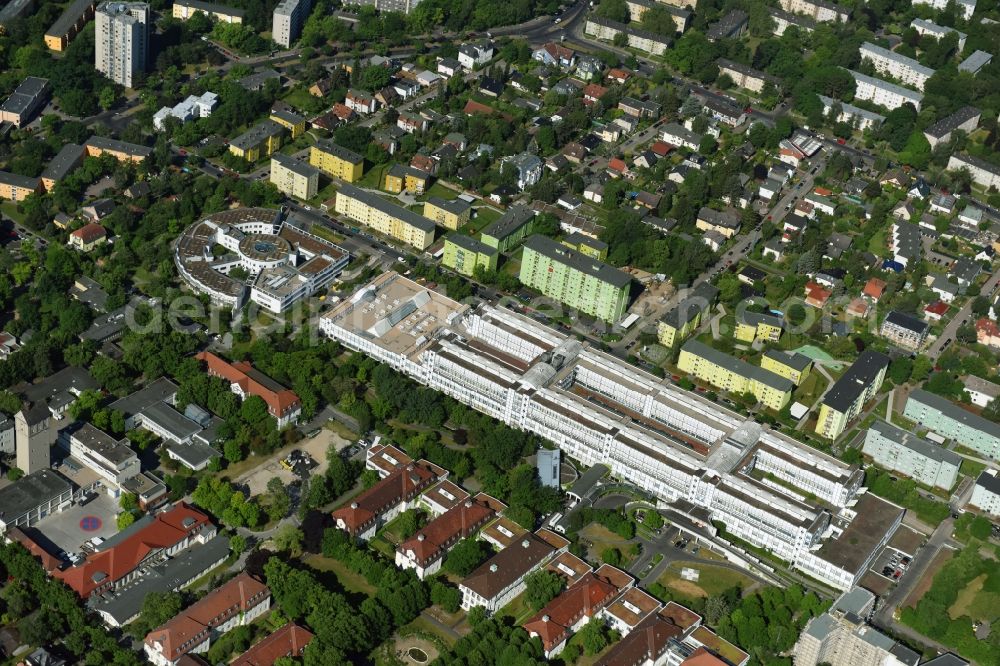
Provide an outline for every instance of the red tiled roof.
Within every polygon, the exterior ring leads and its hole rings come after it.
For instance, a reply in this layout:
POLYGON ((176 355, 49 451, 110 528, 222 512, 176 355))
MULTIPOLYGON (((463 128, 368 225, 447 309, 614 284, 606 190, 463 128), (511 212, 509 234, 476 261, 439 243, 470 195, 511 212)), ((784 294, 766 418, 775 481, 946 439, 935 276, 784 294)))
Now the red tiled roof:
POLYGON ((340 119, 345 121, 350 119, 356 115, 354 111, 342 103, 336 103, 331 107, 331 112, 340 119))
POLYGON ((91 243, 107 236, 107 233, 104 227, 96 223, 89 223, 84 226, 72 232, 71 236, 78 238, 85 243, 91 243))
POLYGON ((568 48, 559 45, 553 42, 550 42, 545 44, 542 48, 544 50, 551 56, 556 59, 564 59, 568 60, 574 58, 574 51, 568 48))
POLYGON ((977 330, 991 337, 995 337, 1000 336, 1000 327, 998 327, 997 323, 987 318, 984 317, 977 320, 975 326, 977 330))
POLYGON ((666 155, 674 149, 672 145, 663 141, 655 141, 650 147, 651 151, 661 157, 666 155))
POLYGON ((410 162, 410 166, 426 173, 431 173, 436 168, 436 164, 433 159, 425 155, 420 155, 418 154, 413 157, 410 162))
POLYGON ((618 158, 612 158, 608 164, 608 168, 612 170, 624 173, 628 168, 626 164, 622 159, 618 158))
POLYGON ((683 630, 686 630, 700 622, 701 618, 697 613, 673 601, 669 601, 660 612, 659 615, 678 627, 683 630))
MULTIPOLYGON (((925 312, 933 315, 942 316, 949 310, 950 306, 946 303, 942 301, 937 301, 937 302, 930 304, 924 308, 925 312)), ((978 322, 977 327, 978 329, 978 322)))
POLYGON ((301 406, 299 398, 295 392, 280 386, 270 378, 256 370, 247 362, 240 362, 231 364, 213 353, 204 351, 197 354, 195 358, 206 362, 210 374, 220 377, 231 383, 238 384, 245 394, 257 396, 263 399, 268 406, 270 415, 278 418, 301 406))
POLYGON ((235 615, 248 612, 270 597, 270 590, 265 584, 243 572, 177 615, 166 623, 147 634, 144 642, 155 649, 158 643, 160 653, 172 661, 196 647, 203 641, 212 627, 220 625, 235 615))
POLYGON ((290 623, 271 634, 244 653, 230 664, 230 666, 272 666, 277 659, 284 656, 295 657, 301 655, 305 647, 313 638, 313 634, 304 628, 293 623, 290 623))
POLYGON ((827 197, 834 193, 830 190, 823 187, 815 187, 814 192, 819 195, 827 197))
POLYGON ((593 573, 587 573, 578 582, 551 601, 538 613, 523 624, 523 628, 530 634, 538 635, 541 639, 545 650, 549 651, 567 638, 571 627, 584 617, 593 617, 618 594, 618 588, 593 573))
POLYGON ((703 647, 699 647, 685 661, 681 662, 681 666, 729 666, 727 662, 713 655, 703 647))
POLYGON ((597 662, 594 666, 633 666, 650 661, 655 662, 665 653, 670 640, 682 636, 683 629, 660 616, 652 616, 646 620, 619 642, 597 662))
POLYGON ((806 297, 807 302, 814 303, 821 305, 825 304, 832 294, 832 292, 824 288, 820 285, 811 281, 805 285, 806 297))
POLYGON ((374 520, 402 501, 410 500, 436 481, 440 475, 436 469, 425 461, 421 460, 405 467, 399 467, 383 479, 353 499, 349 504, 334 511, 332 515, 335 522, 343 522, 343 528, 352 535, 360 533, 374 520))
POLYGON ((630 72, 626 70, 618 68, 613 68, 607 73, 607 78, 612 78, 618 80, 626 80, 632 76, 630 72))
POLYGON ((484 104, 477 102, 473 100, 469 100, 462 111, 467 115, 473 115, 480 114, 491 115, 495 112, 493 108, 484 104))
POLYGON ((82 597, 87 598, 97 589, 119 580, 134 570, 152 553, 175 546, 210 522, 209 517, 184 503, 178 504, 156 515, 150 523, 137 529, 111 548, 89 555, 85 561, 77 566, 52 573, 55 577, 62 580, 82 597))
POLYGON ((885 281, 877 278, 871 278, 866 284, 863 291, 863 294, 872 298, 877 301, 883 294, 887 285, 885 281))
POLYGON ((583 92, 584 98, 599 99, 608 92, 608 88, 592 83, 585 86, 583 92))
POLYGON ((452 544, 476 531, 484 524, 495 516, 499 507, 493 504, 503 505, 486 495, 481 495, 466 501, 450 509, 429 523, 413 537, 399 545, 397 549, 404 554, 412 550, 418 564, 425 566, 436 560, 439 555, 452 544))

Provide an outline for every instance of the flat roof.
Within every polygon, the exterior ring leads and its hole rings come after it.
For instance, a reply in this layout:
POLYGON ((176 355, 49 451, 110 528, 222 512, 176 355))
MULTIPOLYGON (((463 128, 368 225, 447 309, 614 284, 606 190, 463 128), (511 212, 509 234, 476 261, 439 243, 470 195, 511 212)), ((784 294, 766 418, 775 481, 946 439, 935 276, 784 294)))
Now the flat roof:
POLYGON ((565 265, 577 271, 619 288, 627 287, 631 282, 631 276, 620 270, 567 247, 548 237, 536 234, 525 240, 524 247, 538 253, 556 263, 565 265))
POLYGON ((857 514, 838 538, 827 540, 817 552, 817 556, 855 575, 901 518, 905 510, 868 492, 862 495, 852 510, 857 514))
POLYGON ((342 184, 337 196, 344 196, 354 199, 391 217, 399 220, 421 231, 428 232, 433 232, 436 227, 433 221, 404 207, 394 204, 379 195, 371 193, 349 184, 342 184))
POLYGON ((68 34, 78 21, 85 16, 88 9, 93 9, 96 5, 96 0, 74 0, 64 11, 56 21, 52 25, 46 33, 47 36, 51 36, 62 37, 68 34))
POLYGON ((201 426, 189 419, 172 407, 163 402, 154 402, 142 410, 143 420, 148 419, 170 433, 175 439, 180 440, 186 439, 201 431, 201 426))
POLYGON ((109 409, 121 412, 128 418, 157 402, 165 402, 175 394, 179 387, 172 381, 164 377, 160 377, 144 387, 112 403, 109 409))
POLYGON ((71 435, 72 439, 114 464, 120 464, 136 456, 135 452, 123 441, 117 441, 111 436, 89 423, 83 422, 71 435))
POLYGON ((39 506, 55 499, 65 493, 73 491, 73 484, 58 473, 48 469, 42 469, 25 476, 0 490, 0 521, 7 522, 12 522, 39 506))

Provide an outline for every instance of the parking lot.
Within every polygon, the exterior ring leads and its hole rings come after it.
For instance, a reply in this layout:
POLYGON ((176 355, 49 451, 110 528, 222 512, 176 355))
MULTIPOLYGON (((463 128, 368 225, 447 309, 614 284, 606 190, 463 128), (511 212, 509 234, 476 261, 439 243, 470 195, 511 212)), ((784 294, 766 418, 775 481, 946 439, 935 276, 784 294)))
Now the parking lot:
POLYGON ((84 542, 96 537, 106 539, 118 533, 116 517, 120 510, 116 499, 100 491, 96 497, 83 505, 75 504, 65 511, 48 516, 34 526, 47 539, 52 543, 51 552, 64 551, 68 553, 74 552, 81 553, 84 542))

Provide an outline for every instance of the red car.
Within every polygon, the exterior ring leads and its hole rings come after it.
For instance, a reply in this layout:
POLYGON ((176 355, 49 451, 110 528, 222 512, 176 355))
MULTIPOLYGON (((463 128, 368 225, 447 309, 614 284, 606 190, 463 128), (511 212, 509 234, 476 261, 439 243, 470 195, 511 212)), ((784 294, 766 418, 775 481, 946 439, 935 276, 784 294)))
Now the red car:
POLYGON ((838 136, 837 141, 837 143, 841 145, 845 145, 846 144, 846 140, 843 138, 839 138, 838 136))

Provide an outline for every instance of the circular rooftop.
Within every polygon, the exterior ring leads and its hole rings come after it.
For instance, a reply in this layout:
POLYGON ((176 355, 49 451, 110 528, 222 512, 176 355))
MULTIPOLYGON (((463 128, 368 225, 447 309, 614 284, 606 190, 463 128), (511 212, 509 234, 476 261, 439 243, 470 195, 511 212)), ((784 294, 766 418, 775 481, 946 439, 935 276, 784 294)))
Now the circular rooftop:
POLYGON ((278 262, 285 259, 292 249, 290 244, 285 239, 273 234, 248 234, 239 243, 239 253, 245 257, 255 262, 270 263, 278 262))

